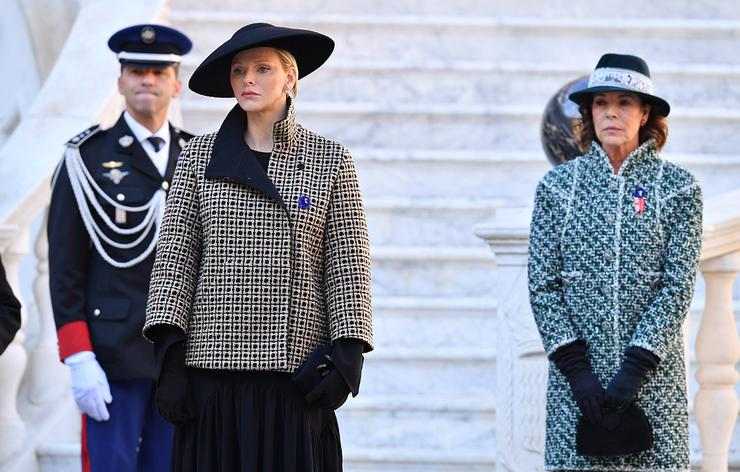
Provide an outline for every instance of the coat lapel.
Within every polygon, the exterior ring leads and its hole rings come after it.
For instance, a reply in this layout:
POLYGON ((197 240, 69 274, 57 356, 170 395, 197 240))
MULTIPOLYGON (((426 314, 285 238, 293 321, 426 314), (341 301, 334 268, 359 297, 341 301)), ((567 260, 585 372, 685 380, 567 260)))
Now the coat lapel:
POLYGON ((285 207, 283 199, 272 181, 259 163, 256 157, 244 142, 243 135, 247 125, 245 114, 238 104, 228 114, 216 136, 211 158, 206 168, 205 175, 206 179, 220 179, 241 184, 258 191, 285 207))

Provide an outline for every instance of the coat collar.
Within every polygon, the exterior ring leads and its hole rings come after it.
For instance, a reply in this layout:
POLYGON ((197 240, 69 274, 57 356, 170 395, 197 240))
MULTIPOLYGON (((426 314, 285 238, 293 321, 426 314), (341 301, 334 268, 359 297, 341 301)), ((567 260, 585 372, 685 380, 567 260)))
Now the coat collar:
POLYGON ((642 163, 652 159, 657 158, 657 151, 654 140, 650 139, 640 145, 640 146, 630 153, 622 164, 617 174, 614 174, 608 155, 600 145, 595 141, 592 142, 591 147, 588 154, 593 157, 602 169, 612 175, 623 177, 629 174, 642 163))
MULTIPOLYGON (((216 134, 211 158, 205 170, 205 179, 221 179, 238 183, 252 188, 264 194, 269 198, 284 206, 286 206, 276 186, 259 163, 255 155, 244 141, 244 132, 248 126, 246 114, 237 103, 230 111, 216 134)), ((297 128, 293 103, 289 99, 287 115, 284 119, 274 124, 273 129, 273 144, 284 143, 290 144, 295 140, 297 128)), ((278 153, 272 152, 271 159, 280 158, 278 153)))

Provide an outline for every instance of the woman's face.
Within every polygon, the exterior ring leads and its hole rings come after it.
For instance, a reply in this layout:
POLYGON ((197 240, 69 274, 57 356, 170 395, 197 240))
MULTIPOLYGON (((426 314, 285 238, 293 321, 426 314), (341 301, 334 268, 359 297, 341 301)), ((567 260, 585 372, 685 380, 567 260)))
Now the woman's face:
POLYGON ((616 91, 615 92, 595 93, 591 107, 595 132, 597 137, 605 149, 609 148, 636 149, 639 143, 639 129, 647 121, 650 109, 649 105, 643 103, 639 96, 633 93, 616 91))
POLYGON ((233 58, 230 71, 230 81, 233 92, 241 108, 247 112, 283 112, 286 102, 286 91, 290 89, 296 80, 292 73, 288 73, 283 67, 277 53, 273 48, 265 47, 260 47, 242 51, 233 58))

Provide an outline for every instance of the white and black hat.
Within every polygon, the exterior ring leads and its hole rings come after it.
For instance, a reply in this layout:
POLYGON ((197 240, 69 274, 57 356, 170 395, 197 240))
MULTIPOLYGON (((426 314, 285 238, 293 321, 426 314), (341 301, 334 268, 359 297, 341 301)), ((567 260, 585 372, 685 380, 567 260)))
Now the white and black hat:
POLYGON ((569 99, 581 105, 595 93, 615 91, 627 91, 637 94, 644 100, 652 105, 656 113, 663 116, 668 116, 670 112, 670 106, 667 101, 656 95, 654 86, 647 63, 642 58, 632 55, 608 53, 603 55, 598 62, 595 69, 589 77, 587 88, 570 94, 569 99))
POLYGON ((176 29, 161 25, 153 24, 140 24, 125 28, 112 35, 108 42, 109 48, 117 54, 118 59, 121 64, 132 64, 153 67, 163 67, 180 63, 182 56, 190 51, 192 47, 192 43, 188 37, 176 29))

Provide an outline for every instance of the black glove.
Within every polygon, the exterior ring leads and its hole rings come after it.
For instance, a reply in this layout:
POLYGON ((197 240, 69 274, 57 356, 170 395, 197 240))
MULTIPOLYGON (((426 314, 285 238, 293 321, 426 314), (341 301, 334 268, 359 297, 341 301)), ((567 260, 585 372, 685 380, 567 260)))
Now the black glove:
POLYGON ((181 340, 171 344, 164 355, 164 359, 158 380, 155 396, 156 405, 162 417, 176 425, 180 425, 196 419, 192 404, 189 400, 189 392, 187 376, 185 368, 185 342, 181 340))
POLYGON ((639 391, 650 372, 656 368, 659 362, 659 358, 651 352, 639 347, 631 346, 626 349, 623 362, 619 370, 609 384, 606 391, 608 401, 616 406, 617 409, 624 409, 636 399, 639 391))
POLYGON ((327 368, 319 372, 323 377, 320 383, 307 394, 305 398, 308 404, 315 403, 322 408, 335 410, 345 403, 350 392, 355 396, 358 394, 364 360, 363 353, 365 346, 362 341, 351 338, 339 338, 332 346, 331 353, 327 358, 327 368))
POLYGON ((579 340, 559 348, 548 357, 554 362, 559 371, 565 376, 569 384, 574 398, 583 416, 592 424, 599 424, 603 418, 602 408, 605 401, 605 391, 591 368, 587 355, 587 346, 585 341, 579 340))
POLYGON ((347 399, 350 393, 350 389, 341 374, 334 368, 327 371, 322 381, 310 392, 306 395, 305 399, 308 404, 312 406, 317 406, 321 408, 335 410, 342 406, 347 399))

